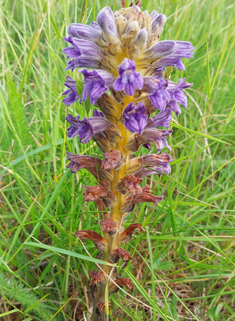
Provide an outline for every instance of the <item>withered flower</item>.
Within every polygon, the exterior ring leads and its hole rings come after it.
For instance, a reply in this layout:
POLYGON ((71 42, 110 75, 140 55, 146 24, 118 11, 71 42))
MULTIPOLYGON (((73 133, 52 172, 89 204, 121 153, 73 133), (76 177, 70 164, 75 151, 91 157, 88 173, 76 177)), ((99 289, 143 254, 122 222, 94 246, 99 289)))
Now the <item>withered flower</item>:
POLYGON ((105 311, 105 306, 104 302, 100 302, 96 305, 96 309, 97 309, 99 314, 104 314, 106 310, 105 311))
POLYGON ((134 177, 135 176, 130 175, 126 175, 124 178, 120 179, 117 185, 116 184, 116 189, 122 193, 122 194, 126 194, 127 192, 131 192, 132 195, 134 195, 142 192, 142 188, 138 185, 142 182, 142 179, 134 177))
POLYGON ((130 260, 132 260, 132 258, 129 252, 122 248, 117 248, 111 251, 113 252, 110 253, 110 257, 109 258, 110 262, 115 263, 116 263, 121 259, 123 259, 124 262, 126 262, 130 260))
POLYGON ((83 168, 84 168, 94 175, 101 185, 108 187, 110 186, 110 181, 111 181, 113 177, 111 171, 106 170, 105 172, 101 167, 102 165, 102 160, 96 157, 89 156, 85 155, 79 155, 67 152, 67 156, 70 161, 71 161, 67 166, 67 168, 71 168, 71 172, 74 173, 83 168))
POLYGON ((116 202, 115 196, 113 192, 107 188, 103 186, 98 185, 94 186, 85 186, 84 184, 85 192, 83 193, 84 197, 84 200, 87 201, 96 201, 102 198, 105 205, 105 206, 109 207, 114 205, 116 202))
POLYGON ((135 224, 130 224, 128 228, 123 231, 120 236, 120 242, 121 244, 125 244, 130 240, 135 229, 137 228, 141 231, 144 232, 144 229, 143 229, 141 224, 139 223, 133 223, 135 224))
POLYGON ((104 238, 99 234, 93 231, 87 230, 80 230, 75 232, 75 236, 81 239, 88 239, 92 240, 97 248, 98 249, 101 251, 105 251, 106 249, 106 245, 105 238, 104 238))
POLYGON ((132 291, 132 281, 130 279, 126 278, 119 278, 114 280, 114 282, 117 284, 111 283, 109 289, 109 294, 112 294, 118 292, 120 286, 122 288, 124 285, 128 290, 132 291))
POLYGON ((91 288, 95 287, 98 283, 103 282, 105 281, 105 277, 102 271, 98 271, 96 272, 92 271, 88 271, 88 274, 90 278, 91 282, 91 288))
POLYGON ((103 155, 105 158, 102 162, 102 168, 105 170, 119 169, 122 165, 124 160, 123 157, 122 153, 118 150, 111 150, 108 152, 103 154, 103 155))
POLYGON ((117 223, 112 219, 106 218, 101 224, 101 228, 102 232, 107 233, 112 237, 118 232, 117 223))
POLYGON ((159 202, 163 200, 163 196, 157 196, 150 194, 147 192, 141 192, 141 193, 129 196, 125 200, 122 207, 122 211, 126 212, 127 213, 131 212, 134 208, 136 204, 146 202, 154 202, 152 203, 156 206, 158 203, 159 202))

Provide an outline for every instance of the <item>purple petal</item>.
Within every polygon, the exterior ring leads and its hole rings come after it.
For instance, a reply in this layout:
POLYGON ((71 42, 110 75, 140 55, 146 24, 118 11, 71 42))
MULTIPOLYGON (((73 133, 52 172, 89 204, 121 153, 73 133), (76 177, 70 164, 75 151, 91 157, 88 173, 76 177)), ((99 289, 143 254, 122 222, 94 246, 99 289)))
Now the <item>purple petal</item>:
POLYGON ((166 105, 168 101, 170 101, 171 96, 170 95, 166 89, 168 85, 168 84, 167 80, 160 79, 157 86, 156 90, 152 93, 149 94, 149 98, 151 102, 158 110, 163 111, 166 109, 166 105))
POLYGON ((120 76, 127 70, 135 71, 136 69, 135 62, 133 60, 129 60, 126 58, 125 58, 119 67, 119 72, 120 76))
POLYGON ((150 15, 152 19, 153 22, 153 18, 154 19, 159 16, 159 13, 155 10, 154 9, 150 15))
POLYGON ((93 112, 93 116, 96 117, 100 117, 104 118, 104 114, 100 111, 99 112, 96 108, 93 112))
POLYGON ((185 95, 182 91, 178 90, 176 90, 172 96, 172 98, 181 104, 186 108, 187 108, 187 99, 185 95))
POLYGON ((171 100, 168 104, 167 102, 167 107, 171 108, 170 109, 176 113, 176 114, 178 118, 179 114, 181 114, 181 110, 177 102, 173 100, 171 100))
POLYGON ((75 80, 74 80, 69 76, 67 76, 66 79, 66 81, 64 85, 69 88, 69 89, 62 93, 64 94, 61 95, 68 95, 67 97, 63 99, 63 103, 67 106, 68 106, 74 103, 79 99, 79 95, 78 94, 75 80))
POLYGON ((129 82, 125 85, 125 91, 127 95, 132 96, 133 96, 135 92, 135 88, 133 84, 129 82))
POLYGON ((127 95, 133 96, 136 90, 136 88, 141 90, 143 86, 143 79, 141 75, 141 74, 136 72, 136 67, 134 61, 125 58, 123 62, 121 64, 119 68, 119 75, 120 75, 113 84, 113 86, 114 90, 119 91, 123 90, 125 87, 125 91, 127 95))
POLYGON ((141 60, 145 60, 151 58, 162 58, 170 55, 174 52, 175 52, 177 47, 175 42, 170 40, 164 40, 166 41, 161 41, 153 45, 152 47, 145 51, 146 52, 142 55, 141 60))
POLYGON ((132 132, 136 132, 140 134, 142 133, 147 123, 148 116, 146 114, 146 110, 143 103, 139 103, 137 108, 133 103, 130 103, 125 109, 123 113, 124 123, 125 126, 128 130, 132 132))
POLYGON ((113 85, 113 87, 116 91, 120 91, 124 89, 124 85, 122 81, 122 78, 120 77, 118 78, 117 78, 113 85))
POLYGON ((77 23, 73 23, 69 25, 68 31, 69 35, 76 38, 88 40, 92 42, 95 42, 100 40, 102 36, 102 33, 100 29, 94 28, 92 26, 88 26, 83 24, 77 23))
POLYGON ((181 61, 182 58, 192 58, 194 53, 192 52, 191 52, 194 48, 190 42, 182 42, 178 41, 174 43, 176 44, 176 49, 170 54, 166 57, 157 62, 154 66, 157 68, 160 68, 169 66, 173 66, 179 69, 180 70, 184 70, 185 68, 182 62, 181 61))
POLYGON ((147 127, 148 128, 164 127, 168 128, 171 120, 172 118, 171 113, 171 109, 165 109, 164 111, 160 111, 157 115, 148 120, 147 127))
POLYGON ((64 69, 66 70, 70 70, 71 68, 72 72, 75 68, 85 67, 90 68, 99 68, 99 63, 94 61, 95 60, 87 59, 83 59, 78 58, 80 59, 75 59, 68 61, 68 66, 64 69))
POLYGON ((144 28, 139 30, 135 40, 133 44, 135 46, 139 48, 140 49, 141 49, 145 48, 146 42, 147 44, 148 36, 148 32, 146 28, 144 28))
POLYGON ((90 41, 81 39, 73 38, 73 44, 81 53, 81 58, 85 58, 89 57, 89 59, 93 59, 97 61, 100 61, 104 55, 104 53, 102 49, 98 46, 90 41))
POLYGON ((106 71, 100 70, 89 70, 85 69, 80 71, 84 76, 84 80, 83 82, 84 86, 84 90, 82 96, 82 100, 85 101, 87 97, 87 92, 89 95, 91 104, 94 104, 101 95, 108 90, 108 86, 112 85, 115 79, 111 74, 106 71))
POLYGON ((66 118, 66 119, 71 125, 68 129, 68 136, 73 138, 79 135, 79 141, 83 143, 85 143, 89 142, 94 134, 100 133, 104 131, 109 127, 111 123, 106 119, 99 115, 98 117, 84 118, 81 122, 80 120, 80 116, 74 117, 73 116, 69 114, 66 118))

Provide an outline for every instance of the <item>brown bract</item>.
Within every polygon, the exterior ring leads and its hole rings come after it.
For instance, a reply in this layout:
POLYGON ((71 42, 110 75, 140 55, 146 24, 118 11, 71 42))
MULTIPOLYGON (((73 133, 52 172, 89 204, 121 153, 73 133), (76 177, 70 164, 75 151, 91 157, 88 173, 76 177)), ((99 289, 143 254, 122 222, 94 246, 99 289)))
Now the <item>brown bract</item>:
POLYGON ((117 224, 114 220, 107 218, 101 223, 101 228, 102 232, 107 233, 112 237, 113 236, 117 233, 118 229, 117 231, 117 224))
POLYGON ((99 234, 93 231, 87 230, 80 230, 75 232, 75 236, 80 238, 81 239, 88 239, 92 240, 97 248, 98 249, 101 251, 105 251, 106 250, 106 246, 105 239, 99 234))
POLYGON ((122 153, 118 150, 112 150, 108 152, 103 154, 103 155, 105 158, 102 162, 102 168, 105 170, 117 169, 121 167, 123 163, 123 157, 122 153))
POLYGON ((131 257, 129 252, 122 248, 119 248, 115 249, 111 252, 110 257, 110 259, 109 257, 111 263, 116 263, 120 260, 118 259, 123 259, 126 263, 128 260, 132 260, 132 257, 131 257))
POLYGON ((87 201, 96 201, 100 199, 101 198, 103 199, 105 206, 109 207, 113 206, 116 202, 115 196, 113 192, 107 188, 103 186, 99 185, 93 186, 85 186, 84 184, 85 192, 83 193, 84 197, 84 200, 87 201))
POLYGON ((135 229, 137 228, 141 231, 144 232, 144 229, 143 229, 141 224, 140 223, 137 223, 129 225, 129 227, 122 232, 120 236, 120 243, 123 244, 127 243, 130 240, 135 229))
POLYGON ((93 139, 96 143, 100 150, 104 153, 110 150, 115 149, 116 145, 115 143, 112 143, 107 140, 107 137, 105 133, 98 133, 92 136, 93 139))
POLYGON ((116 187, 116 189, 120 191, 122 194, 126 194, 127 192, 131 192, 132 195, 134 195, 142 192, 142 190, 140 186, 139 185, 142 181, 142 179, 134 177, 135 176, 130 175, 126 175, 124 178, 120 179, 116 187))
POLYGON ((114 122, 112 121, 116 121, 117 115, 117 110, 120 109, 116 100, 111 96, 106 93, 105 93, 99 98, 98 98, 96 103, 97 103, 100 109, 109 121, 114 122))

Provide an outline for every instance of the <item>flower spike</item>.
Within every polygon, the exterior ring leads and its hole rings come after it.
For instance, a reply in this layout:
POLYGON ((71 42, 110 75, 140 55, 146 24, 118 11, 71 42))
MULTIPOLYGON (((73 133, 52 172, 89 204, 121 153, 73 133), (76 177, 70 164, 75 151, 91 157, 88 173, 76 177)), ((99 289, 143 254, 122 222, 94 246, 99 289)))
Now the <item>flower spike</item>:
POLYGON ((167 66, 184 70, 182 58, 193 58, 193 48, 192 43, 184 41, 159 40, 167 19, 165 15, 154 10, 150 15, 147 10, 141 11, 141 5, 139 1, 129 7, 122 0, 122 8, 118 11, 113 12, 110 7, 105 7, 97 14, 97 19, 88 26, 80 23, 72 23, 68 29, 68 37, 63 38, 69 45, 63 50, 68 60, 66 70, 74 71, 76 68, 83 78, 83 90, 78 93, 75 78, 66 77, 63 102, 67 107, 77 101, 81 104, 89 99, 90 104, 96 107, 92 117, 82 119, 69 113, 66 118, 70 125, 68 129, 68 137, 76 139, 81 143, 88 143, 93 139, 97 146, 101 151, 100 156, 77 155, 72 153, 67 153, 70 169, 73 174, 85 168, 96 178, 97 184, 93 186, 84 186, 84 201, 93 202, 97 209, 99 222, 102 235, 92 230, 82 230, 75 232, 75 236, 81 239, 90 239, 99 251, 99 258, 106 262, 100 271, 89 273, 93 304, 92 321, 105 321, 108 308, 106 294, 112 295, 125 285, 127 290, 132 290, 131 280, 117 275, 117 270, 114 266, 122 259, 126 265, 132 259, 131 254, 122 247, 130 241, 135 230, 145 231, 140 223, 132 223, 124 230, 124 220, 134 209, 138 210, 138 203, 151 203, 155 206, 163 200, 163 196, 151 194, 149 185, 142 186, 143 178, 153 175, 160 177, 171 173, 171 155, 165 151, 172 151, 167 139, 172 133, 171 125, 172 115, 180 116, 182 106, 187 109, 187 98, 184 91, 192 85, 181 78, 176 83, 167 78, 167 66))

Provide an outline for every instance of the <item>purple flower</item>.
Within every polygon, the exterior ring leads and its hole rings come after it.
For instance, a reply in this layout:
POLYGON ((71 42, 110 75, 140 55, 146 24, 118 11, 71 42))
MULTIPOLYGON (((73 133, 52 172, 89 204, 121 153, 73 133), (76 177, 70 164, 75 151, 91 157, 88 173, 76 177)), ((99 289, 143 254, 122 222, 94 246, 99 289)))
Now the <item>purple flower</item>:
POLYGON ((68 28, 68 34, 73 37, 86 40, 93 42, 98 42, 102 37, 102 32, 99 28, 95 28, 91 26, 83 25, 85 24, 76 23, 72 23, 68 28))
POLYGON ((151 168, 144 167, 139 170, 139 171, 134 174, 134 176, 138 178, 142 178, 156 174, 160 177, 163 172, 167 175, 171 173, 171 168, 169 164, 170 163, 166 163, 166 164, 160 166, 162 166, 161 168, 156 166, 150 167, 151 168))
POLYGON ((67 97, 63 99, 63 103, 67 106, 68 106, 74 103, 79 99, 79 95, 78 94, 75 80, 74 80, 69 76, 67 76, 66 79, 66 81, 64 85, 69 88, 69 89, 63 92, 62 95, 68 95, 67 97))
POLYGON ((96 109, 93 111, 93 117, 100 117, 104 118, 104 114, 96 109))
POLYGON ((138 106, 139 107, 135 107, 134 103, 129 103, 131 104, 128 104, 123 113, 124 123, 125 127, 130 131, 132 132, 136 132, 140 134, 142 134, 143 131, 147 123, 148 116, 146 114, 146 110, 143 103, 139 103, 138 106))
POLYGON ((149 96, 151 102, 158 110, 163 111, 166 109, 166 105, 169 100, 170 102, 171 97, 169 93, 166 89, 168 85, 168 84, 167 80, 160 79, 156 88, 154 91, 155 92, 150 93, 149 96))
POLYGON ((68 60, 68 64, 65 70, 70 70, 71 68, 72 72, 75 68, 85 67, 89 68, 93 68, 98 69, 100 67, 99 63, 94 61, 90 59, 73 59, 69 61, 68 60))
POLYGON ((68 129, 68 137, 74 138, 75 137, 79 135, 79 141, 83 143, 88 143, 91 139, 93 135, 104 131, 110 126, 110 122, 104 118, 103 114, 97 111, 93 113, 97 116, 96 117, 88 118, 84 118, 81 122, 80 120, 80 116, 74 117, 73 116, 69 114, 66 118, 66 119, 71 125, 68 129))
POLYGON ((70 36, 68 38, 64 37, 64 40, 73 45, 71 46, 73 47, 68 47, 63 50, 63 52, 67 54, 67 59, 72 58, 73 60, 68 62, 68 67, 65 69, 72 69, 72 70, 76 67, 84 67, 97 68, 99 62, 101 61, 105 54, 103 50, 98 46, 90 41, 82 39, 72 38, 74 37, 70 36))
POLYGON ((153 117, 148 120, 147 125, 146 127, 149 128, 164 127, 169 128, 169 125, 172 118, 171 113, 171 109, 165 109, 164 111, 160 111, 157 115, 153 117))
POLYGON ((141 76, 141 74, 136 72, 136 67, 134 61, 125 58, 123 62, 121 64, 119 68, 119 73, 120 77, 117 78, 113 85, 114 90, 119 91, 125 89, 126 94, 130 96, 133 96, 136 90, 136 88, 141 90, 143 86, 143 79, 141 76))
MULTIPOLYGON (((191 52, 194 48, 190 42, 176 41, 174 50, 166 55, 162 56, 166 56, 159 60, 154 66, 156 68, 171 66, 178 68, 179 70, 183 70, 186 68, 185 67, 181 61, 182 58, 192 58, 194 53, 192 52, 191 52)), ((164 41, 157 43, 160 44, 164 41)))
POLYGON ((89 70, 85 69, 80 71, 84 76, 84 82, 83 80, 84 89, 82 95, 82 100, 85 101, 87 97, 87 94, 89 94, 91 104, 94 104, 101 95, 108 90, 109 86, 111 86, 113 83, 115 79, 109 72, 102 70, 89 70))
MULTIPOLYGON (((164 40, 166 41, 162 41, 158 42, 151 47, 143 53, 140 60, 143 61, 147 59, 148 60, 151 58, 156 59, 165 57, 170 55, 175 52, 176 48, 176 42, 169 40, 164 40)), ((156 67, 156 68, 165 67, 162 65, 158 66, 160 67, 156 67)))
POLYGON ((179 80, 178 84, 175 84, 171 82, 169 83, 168 90, 171 96, 171 100, 167 103, 167 105, 171 110, 175 111, 176 115, 178 116, 181 112, 181 110, 178 104, 178 103, 182 104, 186 109, 187 107, 187 98, 182 89, 188 88, 188 87, 192 86, 192 84, 185 82, 185 78, 183 78, 179 80))
POLYGON ((152 128, 150 129, 145 129, 143 132, 142 136, 141 136, 144 142, 146 142, 144 147, 148 148, 152 145, 148 144, 151 142, 154 142, 158 153, 166 146, 170 151, 171 149, 166 140, 167 136, 172 133, 173 130, 166 131, 164 130, 160 130, 152 128))

